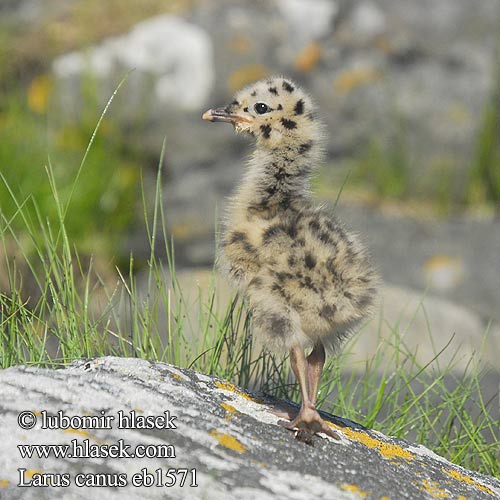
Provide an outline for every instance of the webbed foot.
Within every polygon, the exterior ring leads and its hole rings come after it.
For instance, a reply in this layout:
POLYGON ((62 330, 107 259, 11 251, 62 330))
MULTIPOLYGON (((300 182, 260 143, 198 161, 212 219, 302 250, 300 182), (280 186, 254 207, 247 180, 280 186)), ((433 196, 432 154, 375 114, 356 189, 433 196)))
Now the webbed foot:
POLYGON ((312 444, 312 437, 318 433, 323 433, 332 438, 337 440, 341 439, 338 433, 333 430, 321 417, 313 405, 302 406, 302 407, 299 413, 295 419, 291 421, 279 420, 278 424, 290 430, 295 431, 295 438, 307 444, 312 444))

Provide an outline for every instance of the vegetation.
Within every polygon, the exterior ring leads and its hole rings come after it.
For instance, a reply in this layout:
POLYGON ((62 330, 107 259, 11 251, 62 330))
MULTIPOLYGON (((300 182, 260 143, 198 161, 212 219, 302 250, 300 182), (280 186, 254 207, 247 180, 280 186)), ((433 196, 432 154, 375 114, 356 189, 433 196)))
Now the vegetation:
MULTIPOLYGON (((82 168, 80 158, 95 124, 95 106, 90 105, 79 119, 48 131, 46 121, 28 108, 18 96, 12 96, 4 101, 4 112, 0 118, 0 133, 3 139, 0 143, 0 207, 1 215, 10 232, 9 249, 10 259, 19 252, 28 258, 22 261, 26 264, 46 241, 44 232, 58 227, 60 219, 59 209, 65 208, 65 229, 68 238, 83 256, 97 255, 100 267, 105 265, 103 261, 110 259, 116 244, 133 221, 140 203, 140 193, 137 188, 140 178, 140 164, 137 155, 129 151, 127 155, 122 153, 123 148, 111 123, 103 118, 99 135, 95 137, 92 148, 85 156, 85 175, 80 175, 82 168), (17 238, 24 238, 22 247, 12 246, 11 241, 17 238), (48 166, 46 160, 47 150, 51 151, 48 166)), ((5 275, 0 278, 0 284, 5 285, 5 275)), ((41 261, 35 264, 40 269, 41 261)))

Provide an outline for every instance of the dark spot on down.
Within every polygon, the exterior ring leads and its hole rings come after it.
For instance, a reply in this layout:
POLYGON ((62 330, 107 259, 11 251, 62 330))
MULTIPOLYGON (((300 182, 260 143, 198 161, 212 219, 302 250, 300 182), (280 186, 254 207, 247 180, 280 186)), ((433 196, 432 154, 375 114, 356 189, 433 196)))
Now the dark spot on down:
POLYGON ((279 187, 275 184, 271 184, 270 186, 266 187, 264 191, 270 196, 273 196, 279 189, 279 187))
POLYGON ((309 252, 306 252, 305 257, 305 264, 308 269, 313 269, 316 265, 316 261, 317 263, 316 257, 309 252))
POLYGON ((283 108, 282 104, 280 103, 277 108, 277 110, 282 110, 283 108))
POLYGON ((289 301, 291 300, 290 296, 286 291, 283 286, 277 283, 274 283, 271 290, 277 293, 283 298, 287 301, 289 301))
POLYGON ((282 85, 283 89, 290 93, 291 93, 295 90, 293 86, 288 81, 284 80, 282 85))
POLYGON ((282 124, 285 128, 290 129, 295 129, 297 125, 295 121, 286 119, 287 118, 282 118, 281 121, 282 124))
POLYGON ((292 207, 290 207, 292 201, 290 195, 283 195, 282 199, 279 201, 279 205, 282 211, 283 210, 288 210, 292 207))
POLYGON ((271 131, 272 129, 270 125, 269 124, 265 124, 260 126, 260 129, 264 138, 267 139, 270 137, 271 131))
POLYGON ((248 107, 246 107, 242 110, 245 112, 248 112, 248 107))
POLYGON ((269 317, 270 328, 272 333, 280 337, 285 337, 289 333, 290 327, 289 321, 285 317, 275 314, 271 314, 269 317))
POLYGON ((325 231, 324 231, 319 234, 319 240, 325 244, 328 244, 332 242, 332 241, 329 234, 325 231))
POLYGON ((282 232, 282 228, 278 225, 274 225, 266 229, 266 230, 263 235, 263 239, 264 243, 268 241, 278 235, 282 232))
POLYGON ((245 233, 238 231, 236 231, 230 235, 230 244, 232 244, 239 243, 245 252, 250 253, 254 253, 255 249, 253 245, 249 242, 247 237, 245 233))
POLYGON ((258 93, 254 90, 251 94, 251 96, 255 97, 257 94, 258 93))
POLYGON ((295 239, 297 235, 297 226, 295 222, 291 222, 293 223, 288 224, 285 229, 286 233, 291 237, 289 238, 295 239))
POLYGON ((330 318, 335 314, 336 310, 337 309, 335 305, 325 305, 320 309, 319 314, 320 316, 326 318, 330 318))
POLYGON ((247 236, 243 232, 239 231, 234 231, 236 232, 231 233, 230 239, 230 243, 233 243, 245 241, 247 240, 247 236))
POLYGON ((302 288, 307 288, 311 290, 316 293, 320 293, 319 292, 317 288, 313 282, 310 276, 305 276, 303 280, 299 283, 302 288))
POLYGON ((301 99, 297 101, 297 102, 294 109, 296 115, 298 115, 303 114, 304 110, 304 101, 301 99))
POLYGON ((288 177, 289 174, 282 168, 280 168, 274 173, 274 177, 277 181, 281 181, 287 177, 288 177))
POLYGON ((317 220, 311 219, 309 223, 309 226, 312 231, 317 232, 320 230, 320 225, 317 220))
POLYGON ((368 289, 366 294, 362 295, 357 301, 357 306, 361 308, 365 308, 371 305, 373 302, 376 291, 374 288, 369 288, 371 289, 368 289))
POLYGON ((263 280, 259 277, 255 277, 250 281, 249 286, 256 288, 261 288, 263 284, 263 280))
POLYGON ((282 283, 293 278, 292 274, 291 273, 283 272, 279 272, 275 274, 279 282, 282 283))
POLYGON ((278 95, 278 92, 276 87, 269 87, 268 90, 269 92, 275 94, 273 95, 278 95))
POLYGON ((300 145, 299 150, 299 154, 303 154, 309 151, 312 147, 313 142, 311 141, 306 142, 308 143, 304 143, 300 145))

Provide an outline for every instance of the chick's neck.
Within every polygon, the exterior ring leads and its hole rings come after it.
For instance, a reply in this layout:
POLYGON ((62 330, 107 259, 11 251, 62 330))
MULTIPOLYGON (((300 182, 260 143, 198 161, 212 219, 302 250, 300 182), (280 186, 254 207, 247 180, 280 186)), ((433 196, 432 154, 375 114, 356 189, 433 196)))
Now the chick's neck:
POLYGON ((251 158, 247 172, 240 187, 240 193, 245 200, 250 211, 284 209, 309 197, 309 188, 311 173, 316 162, 318 154, 317 147, 311 139, 295 143, 284 144, 271 148, 258 145, 251 158))

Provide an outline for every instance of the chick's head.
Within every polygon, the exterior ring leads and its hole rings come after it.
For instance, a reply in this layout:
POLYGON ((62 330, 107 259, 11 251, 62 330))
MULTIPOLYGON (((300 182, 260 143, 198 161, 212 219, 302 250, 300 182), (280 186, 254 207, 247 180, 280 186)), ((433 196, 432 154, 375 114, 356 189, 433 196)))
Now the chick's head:
POLYGON ((247 133, 255 137, 259 144, 270 148, 274 148, 295 143, 303 143, 314 138, 321 133, 314 118, 315 107, 311 99, 304 91, 288 78, 280 77, 275 77, 259 81, 248 86, 238 92, 231 103, 222 108, 210 109, 203 114, 202 119, 214 122, 227 122, 233 125, 236 133, 247 133))

